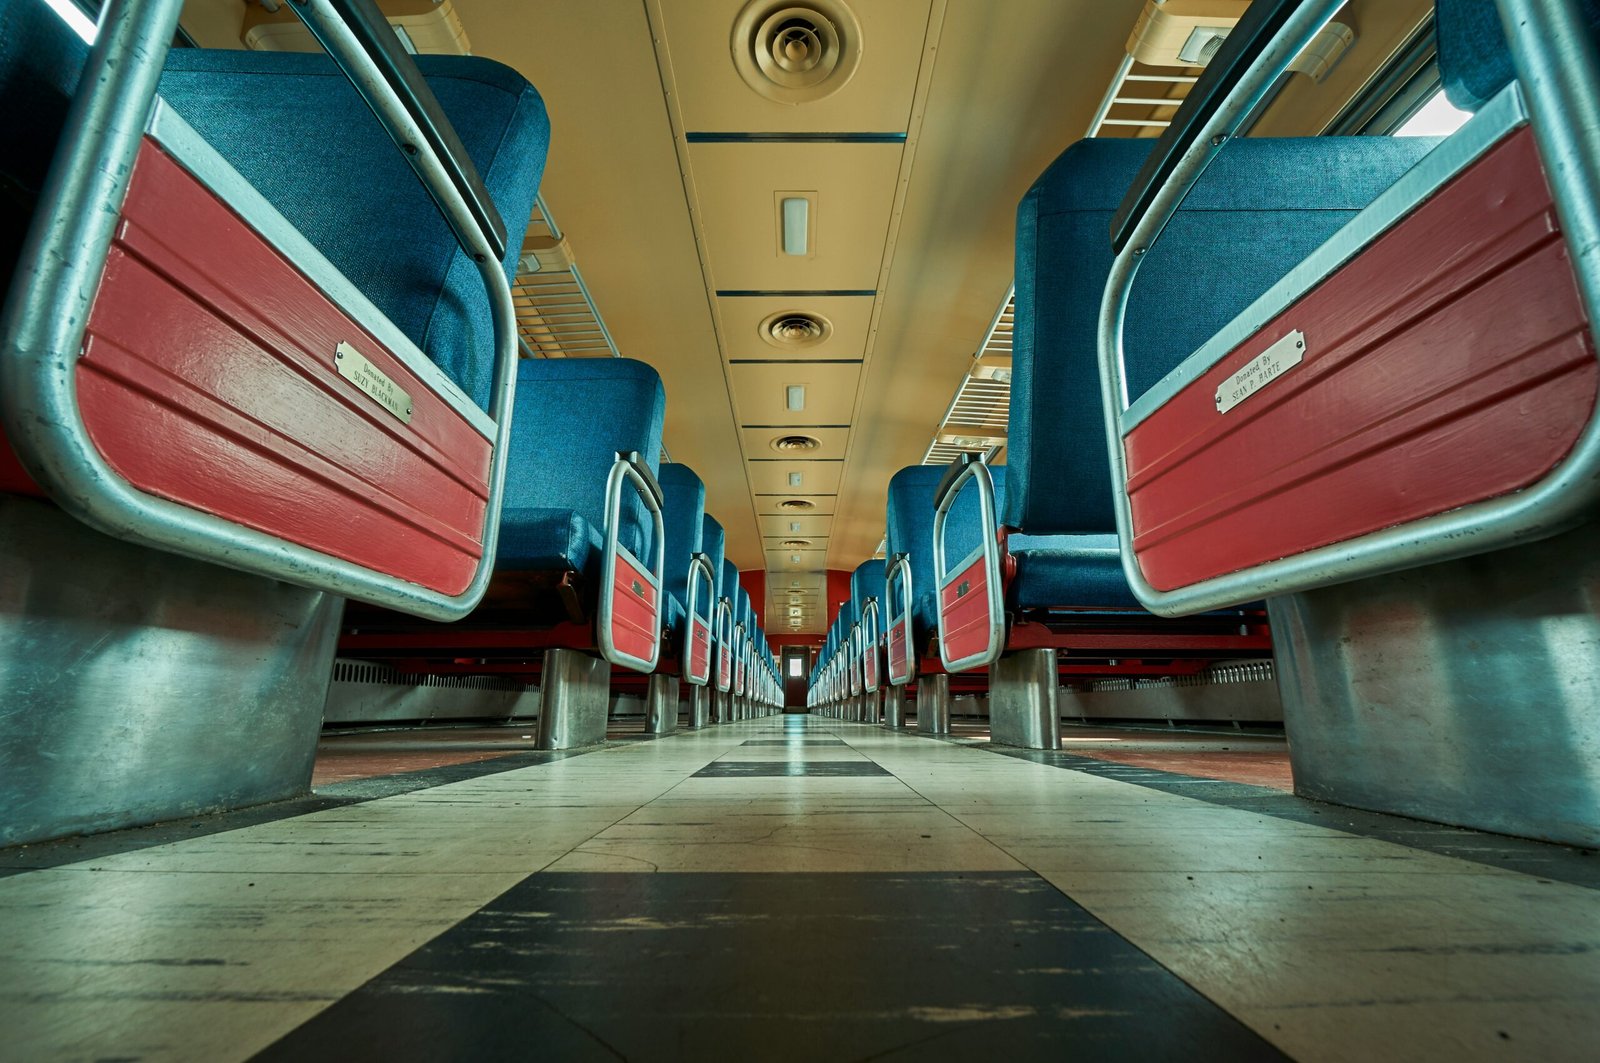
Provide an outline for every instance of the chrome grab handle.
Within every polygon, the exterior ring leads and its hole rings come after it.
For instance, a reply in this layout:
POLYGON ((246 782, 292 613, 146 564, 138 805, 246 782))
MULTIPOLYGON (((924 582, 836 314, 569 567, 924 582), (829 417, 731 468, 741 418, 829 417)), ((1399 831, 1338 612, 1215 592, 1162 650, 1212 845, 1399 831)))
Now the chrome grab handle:
POLYGON ((983 458, 963 454, 953 463, 936 496, 932 554, 940 623, 939 642, 941 661, 948 672, 966 671, 989 666, 1002 655, 1005 639, 1004 606, 1001 584, 997 518, 992 477, 983 458), (973 562, 970 554, 953 573, 948 569, 945 558, 945 528, 949 511, 961 490, 969 481, 976 484, 980 507, 980 545, 975 554, 981 553, 984 566, 989 627, 985 646, 981 651, 952 660, 948 653, 943 612, 943 591, 954 579, 973 562))
MULTIPOLYGON (((1162 616, 1183 616, 1461 557, 1543 538, 1591 519, 1600 501, 1600 418, 1592 418, 1568 455, 1537 483, 1519 491, 1171 590, 1158 590, 1145 579, 1133 549, 1133 526, 1123 442, 1129 399, 1123 342, 1128 299, 1140 262, 1206 168, 1300 52, 1343 5, 1343 0, 1305 0, 1265 39, 1253 40, 1247 67, 1226 92, 1208 104, 1208 119, 1194 126, 1166 174, 1116 236, 1119 240, 1099 313, 1097 350, 1105 428, 1122 565, 1132 592, 1147 609, 1162 616)), ((1496 0, 1499 11, 1591 326, 1600 320, 1600 136, 1600 60, 1576 0, 1496 0)))
POLYGON ((692 685, 703 686, 708 683, 713 663, 708 651, 706 675, 697 677, 692 674, 689 665, 692 655, 692 647, 695 624, 698 619, 700 580, 695 577, 701 576, 707 588, 706 599, 708 606, 706 620, 714 641, 714 627, 716 618, 715 587, 715 575, 710 557, 701 551, 691 555, 687 584, 687 636, 685 640, 683 668, 684 679, 692 685))
POLYGON ((477 266, 487 289, 494 321, 496 365, 488 413, 495 423, 479 567, 462 593, 448 595, 137 490, 110 466, 89 437, 79 409, 75 372, 86 327, 146 128, 151 119, 164 60, 177 28, 182 0, 108 0, 30 227, 0 324, 0 421, 25 469, 64 511, 112 537, 436 620, 456 620, 472 611, 487 590, 497 549, 516 378, 517 336, 514 306, 492 233, 464 197, 445 162, 391 87, 376 72, 376 62, 326 0, 296 0, 296 9, 307 7, 337 51, 339 63, 397 142, 416 149, 409 159, 477 266))
POLYGON ((660 659, 660 621, 665 612, 662 594, 664 587, 664 524, 662 514, 660 488, 637 452, 618 452, 606 484, 605 535, 599 602, 596 617, 597 639, 602 658, 611 664, 641 672, 652 672, 660 659), (654 627, 650 657, 636 657, 618 648, 612 638, 611 627, 615 612, 613 603, 616 566, 623 547, 620 541, 621 512, 624 486, 632 486, 644 501, 652 517, 654 533, 652 543, 654 559, 647 574, 655 591, 657 622, 654 627))
POLYGON ((733 687, 733 664, 731 646, 734 628, 732 603, 728 596, 721 596, 717 601, 714 628, 716 647, 715 685, 718 693, 727 693, 733 687), (723 659, 726 658, 726 678, 724 678, 723 659))
POLYGON ((874 596, 867 596, 863 606, 863 645, 862 662, 863 676, 862 683, 864 691, 868 693, 875 693, 880 687, 877 664, 877 657, 881 649, 881 633, 879 629, 879 599, 874 596))
POLYGON ((905 629, 905 672, 898 677, 890 668, 888 678, 891 686, 902 686, 908 684, 916 673, 915 651, 912 642, 911 616, 914 599, 911 568, 908 553, 896 553, 889 561, 885 576, 886 594, 891 604, 887 626, 891 632, 898 625, 903 624, 905 629), (898 619, 892 608, 894 578, 897 573, 901 576, 900 611, 898 619))

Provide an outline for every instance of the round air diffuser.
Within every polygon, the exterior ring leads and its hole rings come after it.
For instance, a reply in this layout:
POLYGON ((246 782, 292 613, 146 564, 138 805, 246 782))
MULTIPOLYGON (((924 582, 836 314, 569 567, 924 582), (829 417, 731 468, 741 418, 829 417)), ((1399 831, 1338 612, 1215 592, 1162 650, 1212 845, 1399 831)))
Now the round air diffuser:
POLYGON ((747 85, 764 97, 781 103, 796 104, 822 99, 841 88, 854 74, 861 56, 861 32, 852 10, 839 0, 810 0, 799 4, 782 0, 753 0, 736 16, 730 44, 734 66, 747 85))

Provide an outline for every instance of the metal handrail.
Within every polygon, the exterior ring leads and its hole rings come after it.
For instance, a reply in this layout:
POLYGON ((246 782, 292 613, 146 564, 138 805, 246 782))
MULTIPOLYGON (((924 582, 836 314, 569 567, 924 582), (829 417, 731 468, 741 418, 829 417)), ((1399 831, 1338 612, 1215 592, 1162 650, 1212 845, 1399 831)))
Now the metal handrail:
POLYGON ((932 549, 935 587, 938 598, 940 657, 947 672, 956 672, 985 667, 999 659, 1004 649, 1005 639, 1004 599, 1002 595, 997 518, 993 482, 985 459, 963 454, 951 465, 951 473, 942 481, 936 496, 932 549), (944 533, 949 511, 962 489, 970 481, 977 485, 980 509, 980 545, 975 553, 981 553, 984 565, 989 626, 986 644, 982 651, 952 660, 948 652, 943 611, 944 589, 973 562, 970 554, 954 572, 946 566, 944 533))
POLYGON ((886 596, 893 602, 892 589, 896 573, 901 573, 901 611, 897 619, 891 608, 887 627, 892 631, 896 625, 904 624, 905 660, 906 669, 902 676, 897 677, 891 666, 888 670, 888 679, 891 686, 905 686, 915 677, 917 661, 913 643, 912 616, 914 596, 909 555, 905 553, 896 553, 890 560, 886 569, 885 582, 886 596))
MULTIPOLYGON (((1107 445, 1123 570, 1136 597, 1149 611, 1166 616, 1187 615, 1476 554, 1547 537, 1591 519, 1600 500, 1600 418, 1592 418, 1568 455, 1537 483, 1519 491, 1170 590, 1158 590, 1145 579, 1133 547, 1133 522, 1128 492, 1123 420, 1129 406, 1123 336, 1130 291, 1142 258, 1210 162, 1297 56, 1342 5, 1342 0, 1306 0, 1269 40, 1253 42, 1255 55, 1247 71, 1178 148, 1178 162, 1133 223, 1113 261, 1099 315, 1098 354, 1107 445)), ((1589 321, 1600 322, 1600 137, 1600 60, 1576 0, 1496 0, 1589 321)))
POLYGON ((643 500, 652 517, 654 532, 652 543, 654 559, 646 576, 652 580, 658 617, 665 611, 662 593, 664 586, 664 528, 661 490, 638 452, 619 452, 607 478, 604 549, 598 607, 595 621, 597 640, 602 658, 614 665, 642 672, 653 672, 659 660, 661 639, 659 622, 654 627, 650 658, 636 657, 618 648, 613 640, 611 629, 614 616, 614 584, 617 560, 625 548, 620 541, 623 489, 625 485, 633 487, 643 500))
POLYGON ((423 131, 327 0, 296 0, 316 14, 354 83, 400 145, 476 265, 488 291, 494 324, 496 365, 488 413, 495 423, 482 535, 483 552, 472 580, 460 594, 446 594, 141 491, 112 468, 92 441, 78 405, 76 370, 91 310, 147 125, 154 110, 159 79, 182 5, 181 0, 109 0, 79 82, 0 321, 0 422, 25 469, 63 510, 103 533, 128 541, 437 620, 457 620, 477 606, 488 586, 497 550, 516 378, 516 327, 510 292, 492 241, 423 131))
POLYGON ((878 665, 878 656, 881 646, 879 599, 875 596, 868 596, 863 603, 862 616, 863 639, 862 668, 862 683, 864 691, 868 693, 875 693, 881 686, 878 665))
POLYGON ((687 635, 683 649, 682 671, 684 680, 694 686, 704 686, 709 682, 713 666, 709 646, 705 674, 697 676, 692 671, 692 650, 695 625, 700 618, 698 614, 699 601, 697 573, 702 576, 707 587, 707 600, 710 604, 706 618, 708 628, 713 628, 716 618, 715 581, 714 567, 709 556, 701 551, 691 554, 687 583, 687 635))

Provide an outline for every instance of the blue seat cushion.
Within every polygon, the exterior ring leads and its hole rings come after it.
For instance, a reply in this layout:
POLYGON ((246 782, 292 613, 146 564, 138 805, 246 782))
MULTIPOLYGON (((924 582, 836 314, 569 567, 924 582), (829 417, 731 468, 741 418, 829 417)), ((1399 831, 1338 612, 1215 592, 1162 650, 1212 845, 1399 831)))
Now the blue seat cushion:
POLYGON ((507 571, 567 571, 579 573, 592 580, 599 579, 604 540, 599 530, 579 513, 561 509, 518 508, 502 510, 497 569, 507 571))
MULTIPOLYGON (((327 55, 181 48, 171 51, 159 88, 164 99, 473 400, 486 407, 492 383, 494 349, 491 310, 480 276, 401 154, 327 55)), ((426 55, 414 57, 498 207, 509 237, 503 266, 510 277, 520 252, 542 173, 551 130, 539 93, 514 70, 484 58, 426 55)))
MULTIPOLYGON (((665 399, 659 375, 651 366, 631 359, 530 359, 520 363, 506 484, 499 565, 514 569, 533 569, 538 561, 573 556, 571 522, 535 520, 524 530, 507 534, 522 512, 562 511, 579 517, 598 534, 604 534, 606 482, 618 451, 638 451, 654 474, 658 469, 665 399)), ((625 487, 618 538, 647 565, 653 556, 653 522, 635 490, 625 487)), ((571 562, 557 567, 589 572, 571 562)))
MULTIPOLYGON (((1435 28, 1439 69, 1445 92, 1452 104, 1464 110, 1476 111, 1514 78, 1514 70, 1496 5, 1488 0, 1437 0, 1435 28)), ((1580 0, 1580 7, 1593 36, 1600 35, 1600 0, 1580 0)))
POLYGON ((1008 541, 1009 550, 1016 559, 1016 574, 1008 590, 1007 606, 1016 609, 1074 606, 1093 608, 1142 609, 1127 583, 1122 567, 1117 536, 1113 534, 1044 536, 1012 535, 1008 541))
MULTIPOLYGON (((1082 140, 1060 156, 1028 191, 1017 211, 1016 317, 1007 461, 1010 472, 1000 521, 1029 535, 1102 534, 1115 529, 1096 349, 1099 309, 1112 258, 1108 232, 1111 218, 1151 147, 1147 139, 1082 140)), ((1141 267, 1130 299, 1125 340, 1130 396, 1141 395, 1352 218, 1438 142, 1427 138, 1348 137, 1288 139, 1239 139, 1223 151, 1189 195, 1141 267)))

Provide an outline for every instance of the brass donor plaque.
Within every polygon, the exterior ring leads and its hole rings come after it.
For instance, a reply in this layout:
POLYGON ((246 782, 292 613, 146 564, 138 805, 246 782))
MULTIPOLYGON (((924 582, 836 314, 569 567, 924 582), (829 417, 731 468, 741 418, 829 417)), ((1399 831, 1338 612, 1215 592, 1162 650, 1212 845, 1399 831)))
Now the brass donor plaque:
POLYGON ((338 373, 404 423, 410 424, 413 413, 413 404, 410 395, 350 344, 341 342, 336 348, 335 365, 338 373))
POLYGON ((1294 330, 1285 335, 1222 382, 1216 390, 1215 399, 1218 412, 1224 414, 1301 362, 1305 353, 1305 341, 1302 331, 1294 330))

